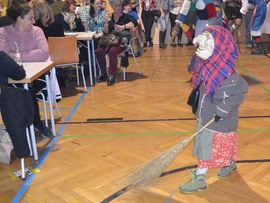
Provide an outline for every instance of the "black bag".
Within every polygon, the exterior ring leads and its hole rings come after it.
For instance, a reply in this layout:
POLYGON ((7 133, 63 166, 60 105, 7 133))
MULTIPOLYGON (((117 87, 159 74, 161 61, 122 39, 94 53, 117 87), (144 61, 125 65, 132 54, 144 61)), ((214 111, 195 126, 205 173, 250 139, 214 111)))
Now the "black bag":
POLYGON ((119 44, 120 43, 119 38, 120 40, 119 36, 117 36, 113 33, 107 33, 109 34, 105 34, 100 38, 98 43, 99 47, 115 46, 119 44))
POLYGON ((196 112, 198 108, 199 101, 200 91, 200 85, 199 85, 194 89, 192 90, 189 96, 187 103, 189 105, 192 107, 192 113, 196 114, 196 112))
POLYGON ((128 30, 123 30, 120 32, 114 32, 115 35, 119 37, 119 44, 122 46, 127 46, 132 37, 130 31, 128 30))
POLYGON ((7 86, 1 85, 0 88, 0 105, 2 117, 4 123, 7 128, 11 128, 24 127, 28 126, 32 124, 34 120, 34 107, 32 98, 28 90, 22 88, 18 88, 7 86))

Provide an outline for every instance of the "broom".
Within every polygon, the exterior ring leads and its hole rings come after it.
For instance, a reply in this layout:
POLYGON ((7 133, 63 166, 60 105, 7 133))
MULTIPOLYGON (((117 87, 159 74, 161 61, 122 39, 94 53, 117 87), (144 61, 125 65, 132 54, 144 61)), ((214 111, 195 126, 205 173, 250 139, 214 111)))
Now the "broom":
POLYGON ((160 177, 160 176, 165 169, 175 158, 190 142, 193 138, 199 134, 215 120, 214 117, 197 132, 189 137, 186 138, 171 148, 157 156, 148 162, 137 168, 124 180, 122 182, 126 185, 128 185, 126 189, 140 188, 145 187, 151 184, 156 178, 160 177))
POLYGON ((161 65, 163 61, 163 60, 167 53, 169 49, 168 48, 170 44, 171 46, 171 44, 175 38, 178 32, 177 31, 173 31, 172 34, 171 38, 170 39, 167 47, 166 47, 164 52, 160 58, 159 62, 152 75, 151 80, 153 80, 153 78, 157 70, 161 65))

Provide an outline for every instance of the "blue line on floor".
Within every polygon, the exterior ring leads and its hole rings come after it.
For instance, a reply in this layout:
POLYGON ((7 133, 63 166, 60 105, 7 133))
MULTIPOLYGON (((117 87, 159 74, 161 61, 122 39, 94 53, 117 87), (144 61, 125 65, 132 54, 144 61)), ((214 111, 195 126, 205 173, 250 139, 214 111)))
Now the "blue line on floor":
MULTIPOLYGON (((70 107, 59 107, 59 110, 69 110, 73 108, 70 107)), ((44 111, 44 108, 40 108, 40 110, 44 111)), ((49 111, 49 108, 48 107, 45 109, 49 111)))
MULTIPOLYGON (((48 145, 45 149, 43 153, 39 159, 37 164, 37 168, 40 168, 52 149, 54 145, 58 140, 61 135, 67 124, 62 124, 64 125, 61 125, 59 130, 58 131, 58 136, 55 136, 48 145)), ((12 203, 18 203, 24 195, 28 188, 30 184, 36 175, 37 174, 32 174, 26 179, 21 187, 15 196, 12 201, 12 203)), ((84 93, 83 93, 78 100, 67 117, 66 117, 65 121, 70 121, 72 117, 75 113, 80 104, 83 100, 87 93, 84 93)), ((90 87, 88 87, 87 90, 88 93, 88 91, 90 87)))

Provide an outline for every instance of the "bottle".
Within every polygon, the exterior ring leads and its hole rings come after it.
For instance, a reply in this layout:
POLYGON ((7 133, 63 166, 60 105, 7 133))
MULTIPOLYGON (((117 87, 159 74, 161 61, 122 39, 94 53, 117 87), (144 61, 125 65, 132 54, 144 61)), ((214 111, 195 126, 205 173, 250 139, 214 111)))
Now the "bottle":
POLYGON ((15 56, 15 60, 19 66, 23 66, 21 55, 18 44, 14 41, 14 42, 16 49, 15 56))

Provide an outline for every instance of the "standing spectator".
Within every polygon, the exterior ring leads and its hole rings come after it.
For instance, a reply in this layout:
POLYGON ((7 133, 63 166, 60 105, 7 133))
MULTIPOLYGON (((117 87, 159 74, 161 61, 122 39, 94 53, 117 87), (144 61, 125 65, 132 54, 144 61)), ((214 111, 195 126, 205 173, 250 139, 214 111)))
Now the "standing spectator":
POLYGON ((157 0, 142 0, 141 4, 142 8, 142 14, 141 12, 142 21, 144 26, 145 32, 145 39, 144 46, 147 47, 152 47, 153 45, 151 34, 152 28, 153 25, 155 20, 155 16, 160 13, 158 8, 157 5, 157 0))
MULTIPOLYGON (((175 25, 176 24, 175 21, 177 17, 180 12, 180 10, 182 5, 182 1, 180 0, 170 0, 170 5, 172 5, 172 7, 169 15, 171 26, 171 31, 170 33, 172 37, 172 32, 175 25)), ((174 47, 179 46, 183 46, 181 42, 182 34, 182 29, 180 26, 177 36, 177 38, 174 38, 177 39, 177 43, 176 44, 175 40, 173 41, 171 45, 174 47)))
POLYGON ((266 16, 267 7, 266 6, 266 2, 263 0, 242 0, 242 6, 240 10, 241 13, 245 15, 247 14, 249 8, 249 4, 251 4, 255 6, 255 11, 253 14, 252 18, 253 18, 251 26, 251 35, 253 39, 257 46, 253 48, 253 49, 251 52, 252 55, 264 55, 265 53, 261 36, 261 32, 260 30, 265 20, 266 16))
POLYGON ((242 14, 240 13, 241 5, 241 0, 224 0, 225 2, 225 14, 227 18, 228 22, 229 29, 233 32, 237 30, 240 26, 242 21, 242 14))
POLYGON ((252 38, 250 33, 251 31, 251 25, 252 17, 254 10, 254 5, 250 4, 249 3, 249 7, 247 12, 245 16, 245 29, 246 27, 245 34, 246 38, 245 43, 247 48, 252 48, 253 46, 252 38))
POLYGON ((166 48, 165 42, 167 29, 167 25, 169 24, 169 21, 170 7, 173 7, 173 3, 171 6, 169 2, 174 3, 169 0, 158 0, 158 4, 160 8, 160 15, 159 22, 160 26, 159 39, 159 47, 162 48, 166 48))
POLYGON ((269 38, 270 34, 270 4, 268 1, 267 6, 267 8, 266 17, 261 29, 261 33, 266 34, 267 34, 269 38))

